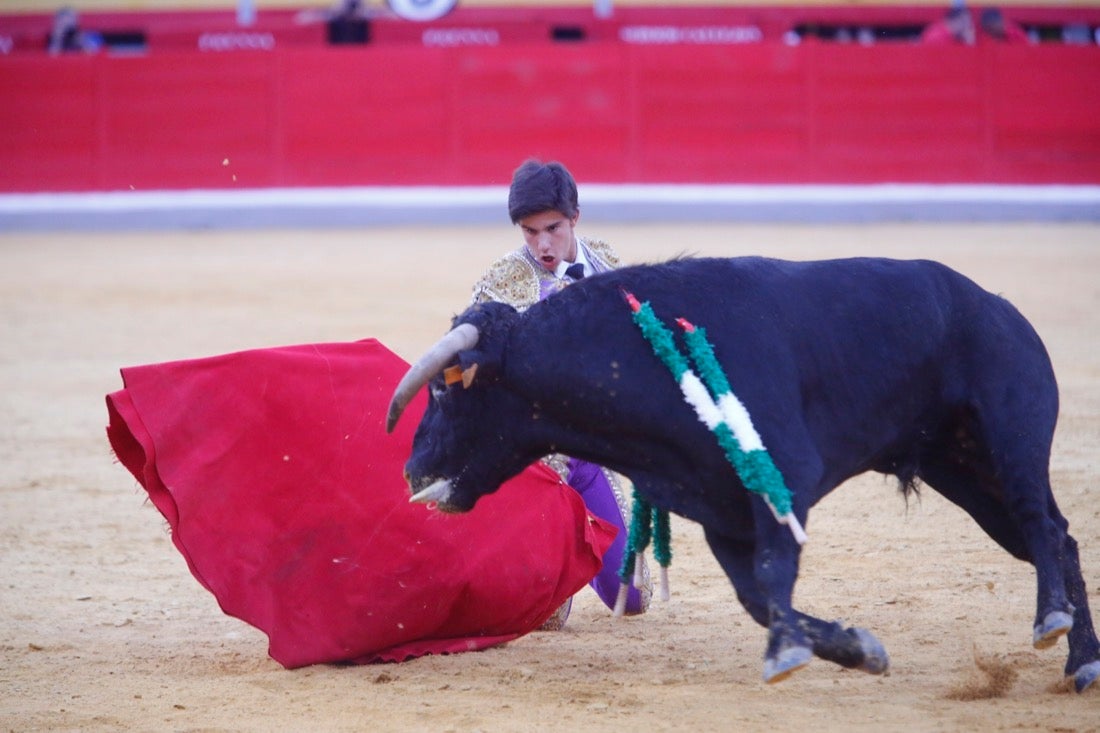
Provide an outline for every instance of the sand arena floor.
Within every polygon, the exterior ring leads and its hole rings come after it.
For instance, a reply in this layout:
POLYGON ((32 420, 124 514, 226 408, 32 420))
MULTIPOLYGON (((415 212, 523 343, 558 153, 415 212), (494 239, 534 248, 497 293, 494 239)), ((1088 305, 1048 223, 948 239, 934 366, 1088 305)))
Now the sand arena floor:
MULTIPOLYGON (((845 671, 819 660, 780 686, 760 682, 764 633, 744 614, 695 525, 673 520, 672 599, 643 617, 616 621, 588 589, 579 594, 565 632, 534 634, 489 651, 379 666, 284 669, 267 657, 265 636, 221 612, 170 543, 165 523, 107 448, 104 395, 121 387, 118 367, 267 346, 376 337, 409 360, 435 339, 466 302, 470 284, 490 259, 518 242, 518 233, 505 225, 325 231, 0 235, 0 378, 0 728, 5 730, 350 731, 617 731, 1100 730, 1100 690, 1071 695, 1062 680, 1066 643, 1043 653, 1030 648, 1034 572, 996 547, 971 521, 930 491, 907 507, 891 482, 873 475, 850 481, 812 512, 796 603, 813 614, 871 628, 891 652, 893 669, 883 678, 845 671)), ((583 226, 579 230, 611 240, 629 262, 651 261, 683 252, 713 255, 763 254, 798 259, 864 254, 940 259, 1014 302, 1035 324, 1052 354, 1062 390, 1062 413, 1051 466, 1056 495, 1078 541, 1094 613, 1100 604, 1100 503, 1095 488, 1100 472, 1100 227, 1083 225, 583 226)))

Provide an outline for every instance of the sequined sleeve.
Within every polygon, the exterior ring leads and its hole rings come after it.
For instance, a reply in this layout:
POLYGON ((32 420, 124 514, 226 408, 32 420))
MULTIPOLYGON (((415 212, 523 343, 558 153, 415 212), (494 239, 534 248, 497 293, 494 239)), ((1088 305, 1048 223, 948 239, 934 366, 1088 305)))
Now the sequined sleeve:
POLYGON ((597 239, 585 239, 584 242, 590 252, 597 258, 608 266, 601 269, 615 269, 621 266, 621 260, 615 251, 609 243, 603 240, 597 239))
POLYGON ((492 263, 489 268, 474 285, 471 303, 491 302, 500 302, 508 304, 521 311, 539 301, 539 278, 534 266, 530 263, 518 252, 510 252, 492 263))

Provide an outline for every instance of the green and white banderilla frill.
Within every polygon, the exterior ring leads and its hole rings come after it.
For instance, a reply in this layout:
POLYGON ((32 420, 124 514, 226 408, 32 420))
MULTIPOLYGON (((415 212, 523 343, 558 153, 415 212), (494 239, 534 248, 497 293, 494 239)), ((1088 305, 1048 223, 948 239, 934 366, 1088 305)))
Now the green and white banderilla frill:
MULTIPOLYGON (((688 358, 677 347, 673 332, 659 320, 648 302, 640 303, 633 294, 624 291, 624 296, 633 312, 633 319, 659 359, 665 364, 678 383, 686 401, 694 409, 699 420, 710 429, 745 487, 763 498, 779 523, 787 525, 798 544, 806 543, 807 536, 791 507, 791 493, 754 427, 747 409, 734 394, 706 336, 705 331, 682 318, 677 318, 690 358, 698 369, 702 379, 691 368, 688 358)), ((635 501, 626 554, 619 574, 622 584, 614 613, 621 616, 626 600, 627 582, 633 574, 636 587, 640 584, 641 555, 653 534, 655 555, 662 568, 662 598, 668 600, 667 568, 671 559, 667 511, 654 508, 635 492, 635 501)))

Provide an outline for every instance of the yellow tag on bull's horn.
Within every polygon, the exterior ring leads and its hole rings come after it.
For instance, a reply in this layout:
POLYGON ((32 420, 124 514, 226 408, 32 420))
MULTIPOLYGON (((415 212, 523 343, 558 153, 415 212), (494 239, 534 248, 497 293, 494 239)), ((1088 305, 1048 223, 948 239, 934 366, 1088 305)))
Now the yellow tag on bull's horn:
POLYGON ((443 370, 443 374, 446 385, 450 386, 456 383, 461 382, 464 388, 469 388, 473 381, 479 366, 475 363, 463 371, 460 366, 456 365, 447 368, 443 370))
POLYGON ((463 380, 463 374, 460 366, 454 365, 444 369, 443 373, 445 384, 449 386, 454 384, 463 380))

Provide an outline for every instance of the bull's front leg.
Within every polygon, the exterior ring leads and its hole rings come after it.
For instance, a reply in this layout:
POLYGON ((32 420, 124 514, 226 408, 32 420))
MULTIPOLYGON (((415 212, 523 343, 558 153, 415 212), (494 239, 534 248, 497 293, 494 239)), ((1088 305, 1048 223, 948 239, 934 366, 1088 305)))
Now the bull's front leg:
MULTIPOLYGON (((763 678, 766 683, 780 682, 809 663, 813 655, 812 642, 799 624, 791 602, 797 576, 800 547, 787 530, 776 523, 769 511, 758 512, 754 509, 756 524, 756 545, 753 560, 753 574, 758 588, 766 600, 768 616, 768 639, 764 662, 763 678)), ((762 503, 754 500, 753 504, 762 503)))
MULTIPOLYGON (((829 622, 793 609, 791 619, 810 641, 814 655, 842 666, 874 674, 883 674, 889 668, 889 658, 882 644, 867 630, 855 627, 844 627, 840 623, 829 622)), ((711 550, 731 581, 741 604, 756 622, 770 631, 771 617, 769 601, 756 582, 754 542, 750 539, 735 539, 712 528, 706 528, 706 537, 711 550)), ((796 670, 791 668, 784 676, 788 676, 796 670)), ((780 680, 773 676, 769 681, 776 682, 780 680)))

